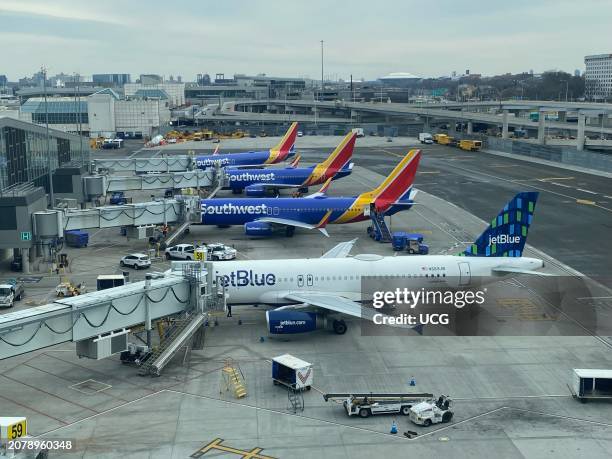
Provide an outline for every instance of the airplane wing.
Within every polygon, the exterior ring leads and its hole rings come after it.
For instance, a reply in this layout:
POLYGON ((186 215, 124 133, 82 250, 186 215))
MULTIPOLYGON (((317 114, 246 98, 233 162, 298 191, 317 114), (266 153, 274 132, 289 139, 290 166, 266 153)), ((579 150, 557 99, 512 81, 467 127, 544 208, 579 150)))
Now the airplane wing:
POLYGON ((351 240, 352 241, 341 242, 321 256, 320 258, 343 258, 347 257, 358 238, 351 240))
MULTIPOLYGON (((290 292, 284 295, 285 299, 325 309, 331 311, 348 315, 355 317, 371 319, 375 313, 374 309, 364 308, 359 304, 341 296, 330 293, 306 292, 290 292)), ((277 309, 290 309, 294 306, 284 306, 277 309)))
POLYGON ((502 275, 507 274, 523 274, 541 276, 546 277, 555 276, 555 274, 545 273, 537 271, 521 269, 519 268, 507 267, 499 266, 501 267, 492 268, 493 273, 502 275))
POLYGON ((329 236, 325 227, 330 214, 331 216, 331 210, 323 219, 318 225, 309 224, 301 221, 282 218, 272 217, 262 217, 255 220, 258 222, 264 222, 281 225, 298 227, 308 229, 317 229, 326 236, 329 237, 329 236))
POLYGON ((266 190, 282 189, 293 188, 299 188, 302 186, 300 185, 291 184, 269 183, 255 183, 249 186, 257 185, 262 187, 266 190))
MULTIPOLYGON (((373 321, 374 315, 380 314, 384 317, 385 315, 380 313, 374 309, 363 307, 358 303, 333 293, 313 292, 289 292, 282 296, 289 301, 293 301, 339 313, 368 320, 373 321)), ((303 309, 304 305, 291 305, 278 308, 276 310, 291 309, 303 309)), ((400 328, 417 329, 417 327, 406 325, 388 325, 400 328)))

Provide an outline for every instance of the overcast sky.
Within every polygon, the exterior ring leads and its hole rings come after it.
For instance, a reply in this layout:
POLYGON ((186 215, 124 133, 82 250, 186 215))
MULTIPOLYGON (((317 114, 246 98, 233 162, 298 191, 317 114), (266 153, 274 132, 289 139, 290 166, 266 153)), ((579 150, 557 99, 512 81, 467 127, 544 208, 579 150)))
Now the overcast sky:
POLYGON ((409 72, 423 77, 448 75, 454 70, 460 73, 466 70, 487 75, 509 72, 584 69, 583 57, 588 54, 612 53, 612 1, 606 0, 420 0, 344 1, 312 0, 300 2, 285 0, 102 0, 0 0, 0 74, 5 74, 12 80, 31 75, 44 64, 52 75, 61 72, 88 75, 95 73, 130 73, 135 77, 142 73, 180 76, 191 82, 197 73, 223 73, 228 77, 239 73, 320 78, 320 40, 325 40, 325 75, 334 78, 374 79, 392 72, 409 72))

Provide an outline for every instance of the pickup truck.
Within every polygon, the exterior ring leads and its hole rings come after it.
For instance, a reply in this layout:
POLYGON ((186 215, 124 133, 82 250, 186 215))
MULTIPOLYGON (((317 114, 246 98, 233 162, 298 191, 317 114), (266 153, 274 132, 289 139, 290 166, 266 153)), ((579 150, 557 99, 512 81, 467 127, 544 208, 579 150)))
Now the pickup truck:
POLYGON ((10 308, 14 306, 14 302, 21 300, 24 294, 24 289, 23 284, 14 280, 10 280, 8 281, 0 281, 0 308, 10 308))

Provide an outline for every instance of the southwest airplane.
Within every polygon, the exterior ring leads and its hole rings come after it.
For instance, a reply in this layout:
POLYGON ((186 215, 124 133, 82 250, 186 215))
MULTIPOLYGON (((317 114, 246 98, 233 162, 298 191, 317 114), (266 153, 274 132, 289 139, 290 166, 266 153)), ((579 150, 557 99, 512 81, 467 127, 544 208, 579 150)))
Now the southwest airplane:
POLYGON ((265 151, 252 151, 239 153, 225 154, 219 154, 215 151, 214 155, 196 156, 196 166, 201 169, 205 169, 218 164, 222 166, 252 166, 274 164, 282 161, 289 157, 293 156, 295 152, 294 146, 297 135, 297 123, 293 122, 279 143, 274 147, 265 151))
POLYGON ((311 229, 317 229, 327 236, 326 225, 351 223, 370 219, 370 212, 376 212, 380 215, 392 215, 399 211, 411 209, 413 202, 413 198, 416 193, 411 189, 416 173, 421 154, 420 150, 411 150, 380 185, 373 190, 353 197, 326 197, 325 193, 331 181, 330 177, 319 192, 303 198, 284 198, 234 199, 230 198, 212 199, 204 199, 200 201, 202 218, 201 223, 207 225, 229 226, 234 225, 244 225, 246 236, 271 236, 275 228, 284 228, 287 236, 292 236, 296 227, 311 229))
MULTIPOLYGON (((423 287, 444 285, 451 288, 469 288, 520 274, 548 275, 535 271, 545 266, 542 260, 522 256, 538 193, 524 192, 516 195, 491 222, 487 229, 463 252, 455 255, 385 256, 367 254, 346 258, 354 241, 339 244, 320 258, 273 260, 244 260, 213 263, 214 283, 225 290, 228 305, 266 304, 279 307, 266 312, 269 332, 273 334, 286 334, 307 332, 330 325, 337 334, 344 334, 348 327, 342 319, 335 319, 330 323, 326 318, 331 314, 342 314, 372 320, 378 311, 360 306, 362 278, 368 276, 389 277, 410 279, 419 278, 418 283, 423 287)), ((401 328, 417 328, 405 326, 401 328)))
POLYGON ((303 192, 307 191, 309 186, 324 184, 329 179, 337 179, 350 174, 354 165, 350 162, 355 144, 356 134, 351 131, 341 142, 326 160, 314 166, 303 168, 292 166, 282 169, 275 168, 265 169, 226 168, 226 174, 230 184, 223 189, 230 189, 236 194, 246 191, 246 196, 263 197, 270 191, 278 192, 278 190, 289 188, 297 189, 303 192))

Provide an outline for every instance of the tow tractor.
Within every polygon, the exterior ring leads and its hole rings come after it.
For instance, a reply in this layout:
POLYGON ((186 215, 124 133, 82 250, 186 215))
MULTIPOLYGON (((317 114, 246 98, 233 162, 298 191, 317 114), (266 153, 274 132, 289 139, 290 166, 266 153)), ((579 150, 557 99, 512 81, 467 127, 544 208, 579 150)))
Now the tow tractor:
POLYGON ((415 405, 410 408, 409 413, 410 419, 413 423, 427 427, 433 424, 450 422, 453 416, 453 412, 449 409, 453 401, 448 396, 442 395, 437 400, 431 399, 433 400, 423 401, 415 405))
POLYGON ((422 234, 418 233, 394 232, 392 236, 392 242, 393 250, 398 251, 406 251, 410 254, 414 254, 425 255, 429 253, 429 246, 423 243, 424 238, 422 234))
POLYGON ((346 411, 348 416, 358 415, 363 418, 378 414, 394 414, 398 413, 408 416, 410 413, 411 407, 433 398, 433 394, 427 393, 330 393, 324 395, 325 401, 334 400, 341 401, 346 411))

